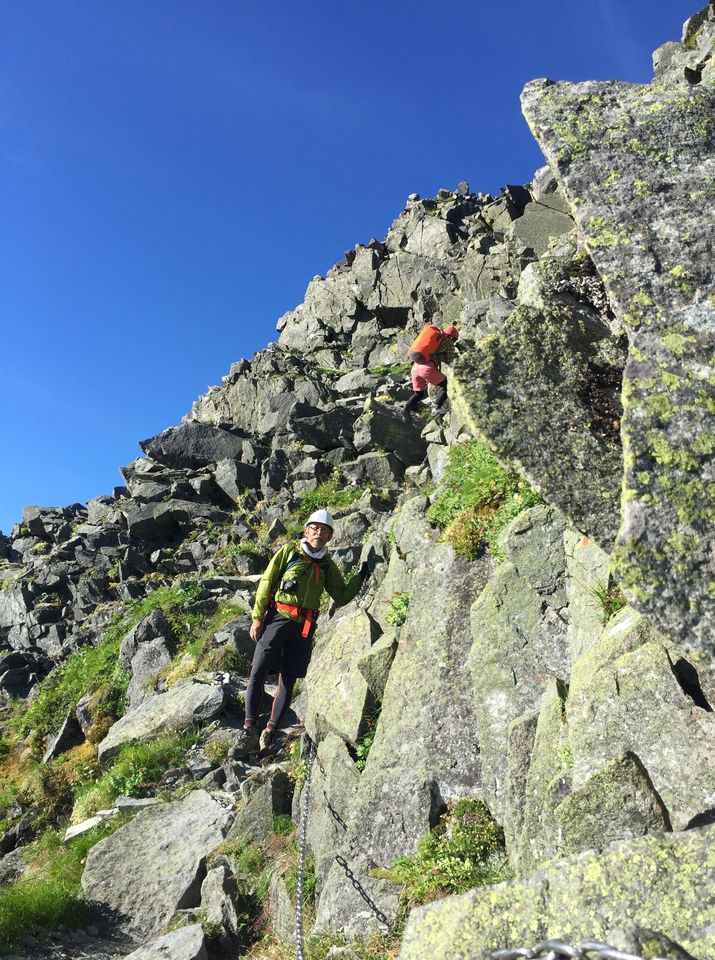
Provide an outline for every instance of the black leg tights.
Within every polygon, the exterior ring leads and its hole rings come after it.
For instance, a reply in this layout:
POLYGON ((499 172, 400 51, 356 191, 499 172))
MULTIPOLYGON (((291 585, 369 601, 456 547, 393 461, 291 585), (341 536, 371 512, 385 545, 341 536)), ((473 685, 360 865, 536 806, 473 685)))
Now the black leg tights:
MULTIPOLYGON (((256 726, 264 695, 265 680, 268 673, 268 667, 261 662, 253 666, 246 691, 245 710, 245 727, 251 727, 256 726)), ((277 729, 290 703, 296 679, 295 677, 281 673, 278 678, 278 687, 274 700, 268 727, 270 729, 277 729)))
POLYGON ((404 408, 406 412, 413 412, 420 401, 424 400, 427 395, 427 390, 422 390, 420 391, 414 391, 413 393, 406 403, 404 408))
POLYGON ((290 704, 296 679, 297 678, 281 673, 278 678, 278 687, 274 699, 270 718, 267 725, 268 730, 274 730, 278 728, 290 704))
POLYGON ((445 378, 437 387, 434 404, 437 409, 441 408, 447 398, 447 379, 445 378))

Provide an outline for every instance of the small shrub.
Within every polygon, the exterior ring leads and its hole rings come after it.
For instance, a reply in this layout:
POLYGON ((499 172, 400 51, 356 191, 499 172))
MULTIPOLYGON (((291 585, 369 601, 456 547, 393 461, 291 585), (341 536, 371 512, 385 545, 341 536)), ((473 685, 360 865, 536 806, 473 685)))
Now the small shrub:
POLYGON ((248 844, 237 854, 235 862, 237 871, 243 876, 250 879, 257 879, 265 868, 266 861, 262 849, 256 844, 248 844))
POLYGON ((143 788, 160 780, 165 770, 183 761, 188 748, 199 740, 198 730, 191 730, 181 734, 168 735, 152 741, 131 743, 123 747, 109 769, 94 783, 87 784, 78 792, 72 812, 71 822, 78 823, 104 808, 111 806, 119 795, 138 796, 143 788))
POLYGON ((459 555, 472 560, 486 547, 496 558, 501 558, 497 543, 499 534, 507 523, 525 509, 541 502, 541 498, 517 475, 503 468, 482 443, 476 440, 451 446, 444 474, 443 485, 428 512, 428 520, 443 530, 442 538, 451 544, 459 555))
POLYGON ((307 762, 301 755, 301 742, 299 738, 292 745, 290 751, 287 771, 289 778, 293 781, 296 791, 301 789, 307 778, 307 762))
POLYGON ((369 368, 369 373, 374 375, 385 376, 391 375, 397 377, 405 376, 411 369, 411 364, 407 363, 397 363, 390 365, 379 365, 369 368))
POLYGON ((396 592, 387 603, 388 608, 386 615, 387 623, 395 627, 400 626, 405 622, 411 598, 410 594, 403 592, 396 592))
POLYGON ((40 685, 39 695, 17 720, 20 733, 26 737, 32 730, 37 740, 57 731, 68 712, 84 694, 102 689, 105 704, 117 720, 125 706, 124 696, 130 677, 129 673, 121 669, 118 663, 118 652, 123 637, 149 613, 156 609, 161 608, 177 632, 186 627, 186 617, 180 615, 184 608, 196 600, 201 590, 200 585, 193 583, 185 586, 163 587, 148 596, 129 605, 117 613, 106 630, 104 641, 101 645, 82 648, 56 667, 40 685))
POLYGON ((378 875, 404 886, 402 903, 405 910, 440 896, 462 893, 474 887, 499 882, 512 875, 505 865, 503 830, 493 819, 482 801, 472 798, 465 798, 454 803, 435 829, 420 840, 415 856, 398 858, 391 870, 377 871, 378 875))
POLYGON ((381 710, 380 706, 366 717, 366 727, 365 731, 359 740, 355 748, 356 759, 355 761, 357 769, 362 772, 366 765, 369 754, 374 742, 381 710))

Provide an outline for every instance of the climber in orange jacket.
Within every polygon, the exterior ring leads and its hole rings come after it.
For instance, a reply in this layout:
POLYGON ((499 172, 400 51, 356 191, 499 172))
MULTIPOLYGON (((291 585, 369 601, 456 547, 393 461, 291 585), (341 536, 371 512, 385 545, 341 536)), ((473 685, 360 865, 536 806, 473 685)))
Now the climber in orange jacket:
POLYGON ((443 405, 447 397, 447 378, 440 368, 441 362, 451 363, 454 357, 456 342, 459 336, 457 329, 450 324, 441 330, 434 325, 427 325, 412 344, 408 356, 413 362, 411 373, 413 391, 404 408, 406 418, 415 411, 417 404, 426 398, 428 383, 438 387, 433 403, 433 413, 437 412, 443 405))

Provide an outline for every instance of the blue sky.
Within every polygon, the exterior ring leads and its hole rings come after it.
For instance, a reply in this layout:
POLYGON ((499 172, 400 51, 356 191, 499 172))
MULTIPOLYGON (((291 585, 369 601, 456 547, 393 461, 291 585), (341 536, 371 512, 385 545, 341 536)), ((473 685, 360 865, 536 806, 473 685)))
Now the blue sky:
POLYGON ((514 0, 508 4, 478 0, 389 0, 371 5, 309 0, 0 0, 0 315, 3 319, 0 389, 0 529, 7 533, 25 504, 60 505, 89 499, 121 483, 118 468, 140 454, 136 442, 178 422, 196 397, 225 374, 233 361, 252 354, 275 338, 275 319, 301 302, 307 283, 357 243, 383 236, 411 191, 429 196, 466 178, 474 190, 495 192, 506 183, 525 183, 543 161, 519 111, 519 92, 530 78, 650 80, 652 49, 680 37, 681 23, 701 5, 674 0, 514 0))

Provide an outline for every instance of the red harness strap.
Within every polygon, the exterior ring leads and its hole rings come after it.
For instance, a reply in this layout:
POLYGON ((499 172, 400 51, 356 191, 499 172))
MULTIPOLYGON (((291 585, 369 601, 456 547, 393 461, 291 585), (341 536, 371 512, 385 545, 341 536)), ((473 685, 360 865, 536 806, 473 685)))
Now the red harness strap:
POLYGON ((304 638, 308 636, 312 625, 317 616, 318 611, 276 601, 272 603, 278 611, 288 613, 293 619, 302 616, 305 618, 303 628, 301 634, 304 638))

